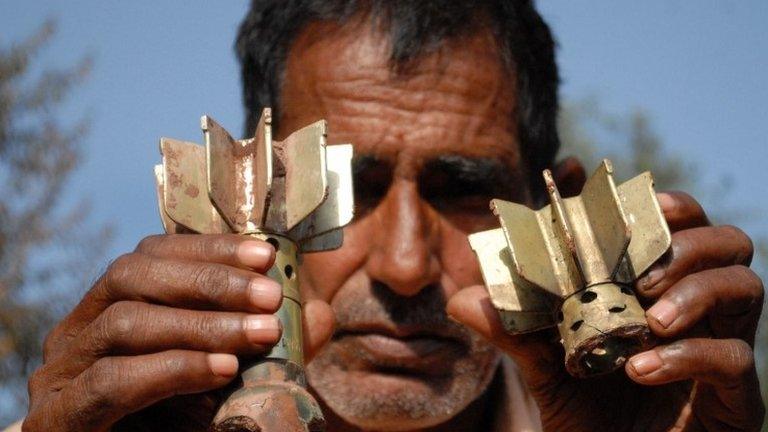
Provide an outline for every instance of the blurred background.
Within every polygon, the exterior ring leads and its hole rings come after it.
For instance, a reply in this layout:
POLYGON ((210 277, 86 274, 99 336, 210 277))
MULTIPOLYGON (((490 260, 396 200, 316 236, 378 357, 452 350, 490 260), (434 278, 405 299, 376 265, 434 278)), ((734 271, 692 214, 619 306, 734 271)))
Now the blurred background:
MULTIPOLYGON (((201 143, 198 118, 207 113, 237 136, 243 124, 238 71, 232 47, 237 27, 248 6, 248 1, 206 2, 198 0, 152 2, 1 0, 0 31, 0 428, 26 413, 26 376, 39 365, 41 340, 53 324, 74 305, 112 258, 132 250, 141 237, 160 232, 151 168, 159 159, 158 140, 162 135, 201 143)), ((768 2, 756 0, 656 1, 603 0, 586 3, 563 0, 539 1, 539 7, 559 42, 558 59, 563 79, 561 129, 564 145, 561 156, 578 155, 592 169, 602 157, 612 157, 621 180, 643 169, 652 169, 662 189, 684 189, 700 199, 715 221, 739 225, 754 238, 758 251, 753 265, 768 278, 768 201, 765 190, 768 179, 768 45, 768 2)), ((759 368, 764 384, 768 381, 768 336, 764 319, 757 341, 759 368)))

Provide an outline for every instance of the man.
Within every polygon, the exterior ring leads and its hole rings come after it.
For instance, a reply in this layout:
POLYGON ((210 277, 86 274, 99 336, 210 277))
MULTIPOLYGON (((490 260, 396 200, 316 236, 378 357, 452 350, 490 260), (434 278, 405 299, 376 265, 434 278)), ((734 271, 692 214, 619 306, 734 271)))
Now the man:
MULTIPOLYGON (((564 372, 562 351, 550 332, 514 337, 504 334, 482 283, 465 235, 496 226, 487 204, 494 196, 535 206, 543 202, 539 171, 550 166, 566 193, 577 193, 585 177, 583 168, 572 158, 555 165, 557 81, 551 33, 528 1, 345 0, 301 1, 256 0, 242 25, 237 47, 242 66, 248 132, 252 132, 263 105, 275 107, 277 138, 322 117, 330 121, 329 143, 354 142, 357 218, 346 230, 342 249, 305 256, 301 271, 308 352, 314 359, 308 366, 309 383, 323 404, 330 431, 384 430, 397 431, 640 430, 759 430, 764 415, 751 349, 762 302, 762 283, 748 267, 753 252, 750 240, 738 228, 711 225, 697 201, 682 193, 659 193, 659 200, 673 233, 673 250, 637 283, 636 292, 648 305, 648 324, 661 341, 658 347, 630 358, 625 371, 602 378, 577 381, 564 372)), ((24 431, 137 430, 204 430, 217 403, 217 391, 237 375, 237 355, 258 355, 278 339, 281 327, 272 314, 280 304, 279 286, 262 275, 275 257, 270 245, 233 236, 174 235, 145 238, 132 253, 119 257, 45 342, 45 363, 30 381, 31 404, 24 431)))

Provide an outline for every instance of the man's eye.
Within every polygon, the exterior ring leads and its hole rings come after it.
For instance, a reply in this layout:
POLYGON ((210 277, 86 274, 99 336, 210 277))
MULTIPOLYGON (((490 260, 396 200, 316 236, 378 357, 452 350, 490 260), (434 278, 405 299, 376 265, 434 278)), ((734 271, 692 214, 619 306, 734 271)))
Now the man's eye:
POLYGON ((363 157, 353 163, 353 183, 355 206, 355 218, 359 218, 377 207, 386 195, 389 188, 392 182, 392 169, 390 165, 369 157, 363 157))
POLYGON ((354 184, 354 193, 355 217, 359 217, 373 210, 381 201, 385 196, 389 186, 388 183, 382 184, 379 182, 363 181, 359 181, 354 184))

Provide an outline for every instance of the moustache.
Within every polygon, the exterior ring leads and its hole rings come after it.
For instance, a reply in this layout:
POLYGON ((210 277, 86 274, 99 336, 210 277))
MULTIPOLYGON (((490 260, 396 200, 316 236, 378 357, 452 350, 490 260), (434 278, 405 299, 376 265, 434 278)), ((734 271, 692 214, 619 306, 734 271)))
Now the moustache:
POLYGON ((470 343, 472 336, 466 327, 450 319, 446 312, 447 299, 444 291, 439 284, 431 284, 423 288, 416 295, 408 297, 399 295, 385 284, 378 281, 363 282, 357 281, 339 293, 331 304, 336 314, 337 326, 337 334, 365 330, 380 330, 399 336, 436 336, 455 339, 464 343, 470 343))

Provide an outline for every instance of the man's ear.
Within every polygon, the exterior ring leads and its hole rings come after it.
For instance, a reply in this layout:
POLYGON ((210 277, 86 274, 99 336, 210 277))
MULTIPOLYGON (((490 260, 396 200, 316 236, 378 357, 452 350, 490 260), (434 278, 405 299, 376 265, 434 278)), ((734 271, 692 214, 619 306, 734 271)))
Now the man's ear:
POLYGON ((586 173, 583 165, 576 157, 568 157, 556 163, 552 170, 553 177, 562 197, 570 197, 578 195, 581 191, 586 180, 586 173))

